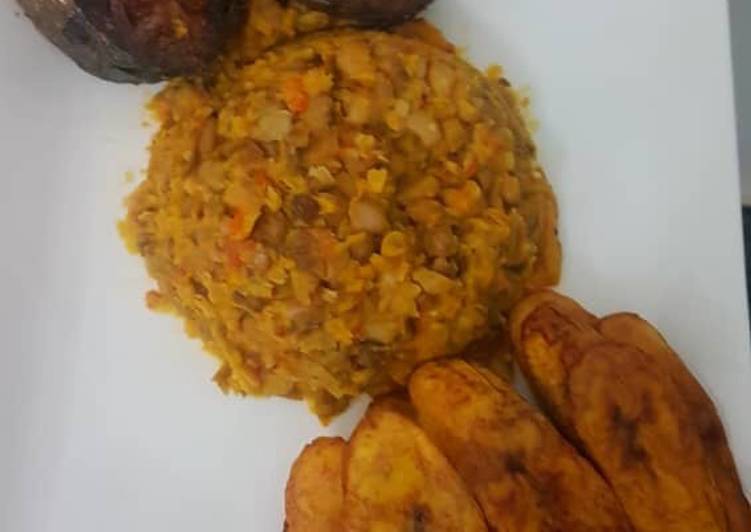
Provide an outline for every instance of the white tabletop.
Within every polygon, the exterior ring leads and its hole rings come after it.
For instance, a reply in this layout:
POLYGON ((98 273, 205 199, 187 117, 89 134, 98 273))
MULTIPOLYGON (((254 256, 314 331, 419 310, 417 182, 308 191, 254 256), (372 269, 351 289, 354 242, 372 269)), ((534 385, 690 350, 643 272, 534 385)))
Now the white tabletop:
MULTIPOLYGON (((216 364, 183 334, 177 320, 145 311, 142 294, 150 285, 140 260, 126 254, 114 227, 129 185, 123 175, 144 167, 149 131, 141 126, 147 88, 108 85, 78 71, 16 15, 13 1, 0 2, 0 155, 3 188, 0 194, 0 493, 0 530, 16 532, 280 531, 283 490, 290 464, 305 442, 324 432, 347 434, 363 405, 323 430, 301 404, 280 400, 243 400, 223 397, 209 381, 216 364)), ((738 173, 727 6, 722 0, 574 0, 438 0, 431 15, 479 66, 500 61, 515 84, 530 87, 541 157, 560 200, 565 263, 562 289, 596 312, 636 310, 660 328, 715 398, 727 426, 745 482, 751 484, 751 364, 742 257, 738 173)))

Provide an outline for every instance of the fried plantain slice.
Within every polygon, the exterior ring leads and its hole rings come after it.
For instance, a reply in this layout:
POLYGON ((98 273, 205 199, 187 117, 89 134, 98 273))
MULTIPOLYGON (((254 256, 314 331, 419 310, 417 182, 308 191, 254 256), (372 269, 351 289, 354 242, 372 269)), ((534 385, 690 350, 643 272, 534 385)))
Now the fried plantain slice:
POLYGON ((568 444, 544 416, 520 397, 506 381, 460 360, 446 360, 427 364, 416 371, 410 380, 409 390, 420 424, 454 465, 479 502, 491 529, 507 531, 626 531, 631 529, 622 507, 609 487, 589 463, 568 444))
POLYGON ((390 401, 377 400, 369 409, 350 440, 345 455, 345 474, 344 531, 349 532, 362 532, 399 531, 412 532, 487 531, 484 518, 478 506, 456 471, 423 431, 406 415, 409 405, 402 406, 390 401))
POLYGON ((520 302, 512 311, 510 319, 510 330, 515 359, 540 403, 569 438, 577 443, 566 403, 566 387, 568 375, 568 365, 575 365, 585 347, 599 343, 603 340, 595 329, 598 319, 574 301, 551 291, 542 291, 529 296, 520 302))
POLYGON ((637 329, 617 318, 597 322, 567 297, 549 295, 521 304, 522 311, 512 314, 512 330, 518 363, 533 388, 562 429, 595 463, 614 489, 637 530, 694 531, 748 531, 747 506, 735 473, 724 438, 717 435, 718 420, 710 400, 681 363, 674 356, 656 331, 641 324, 637 329), (707 416, 715 421, 706 422, 707 416))
POLYGON ((723 500, 727 530, 751 532, 751 511, 743 493, 740 480, 721 420, 711 398, 657 329, 636 314, 628 313, 619 313, 602 318, 597 325, 598 331, 608 340, 636 347, 658 364, 669 374, 678 388, 690 411, 702 442, 707 452, 706 457, 709 472, 723 500))
POLYGON ((343 439, 322 437, 308 444, 292 466, 285 493, 286 532, 340 532, 342 527, 343 493, 343 459, 346 443, 343 439))
POLYGON ((514 347, 521 345, 522 327, 530 319, 536 320, 540 327, 545 324, 545 320, 540 320, 540 313, 544 311, 555 312, 564 317, 568 317, 572 322, 569 328, 577 324, 581 326, 594 326, 598 322, 597 317, 590 313, 575 301, 550 290, 541 290, 530 295, 518 302, 511 312, 510 323, 511 340, 514 347))

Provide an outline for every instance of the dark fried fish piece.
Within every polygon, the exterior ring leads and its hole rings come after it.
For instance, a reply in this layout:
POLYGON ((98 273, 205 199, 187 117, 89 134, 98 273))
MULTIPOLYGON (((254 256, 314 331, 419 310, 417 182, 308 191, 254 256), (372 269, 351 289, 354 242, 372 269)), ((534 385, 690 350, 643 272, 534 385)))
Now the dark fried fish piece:
POLYGON ((27 15, 43 34, 87 72, 107 80, 134 83, 159 81, 171 77, 199 72, 220 52, 224 44, 241 22, 247 0, 17 0, 27 15))

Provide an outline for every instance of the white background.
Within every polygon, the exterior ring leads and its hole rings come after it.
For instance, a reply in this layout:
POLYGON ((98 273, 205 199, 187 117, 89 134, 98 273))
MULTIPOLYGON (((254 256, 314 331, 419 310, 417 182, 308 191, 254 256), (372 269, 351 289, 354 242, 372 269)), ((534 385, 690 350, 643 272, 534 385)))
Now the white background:
MULTIPOLYGON (((0 4, 0 156, 3 184, 0 203, 0 531, 109 531, 279 531, 282 523, 282 494, 289 466, 304 443, 323 431, 300 404, 279 400, 243 400, 224 397, 209 383, 215 364, 185 337, 175 319, 146 312, 142 293, 150 286, 139 260, 126 254, 114 228, 129 186, 123 176, 144 166, 149 130, 142 126, 146 88, 114 86, 80 73, 15 14, 13 1, 0 4)), ((626 2, 535 0, 438 0, 433 16, 479 65, 501 61, 515 84, 531 87, 541 156, 560 198, 565 260, 564 290, 597 312, 633 309, 657 324, 714 396, 728 427, 744 479, 751 484, 751 427, 748 423, 751 377, 738 205, 740 200, 726 3, 719 0, 630 0, 626 2)), ((358 409, 325 431, 347 433, 358 409)))

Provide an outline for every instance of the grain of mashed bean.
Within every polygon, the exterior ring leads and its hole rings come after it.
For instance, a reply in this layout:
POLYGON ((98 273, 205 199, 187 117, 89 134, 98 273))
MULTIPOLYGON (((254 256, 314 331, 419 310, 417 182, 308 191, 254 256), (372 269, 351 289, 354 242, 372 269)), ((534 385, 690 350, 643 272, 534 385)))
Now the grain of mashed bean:
POLYGON ((211 83, 174 81, 153 102, 162 124, 153 142, 147 178, 131 196, 121 230, 132 250, 143 256, 159 292, 151 298, 185 318, 188 331, 199 338, 222 364, 214 380, 226 391, 246 395, 281 396, 304 399, 323 421, 342 411, 352 398, 362 393, 379 394, 401 386, 420 361, 458 353, 503 325, 503 315, 527 289, 555 284, 559 278, 560 250, 556 234, 556 202, 535 156, 535 149, 512 91, 504 80, 491 80, 453 54, 420 41, 388 33, 342 30, 321 33, 273 49, 254 62, 225 61, 211 83))

